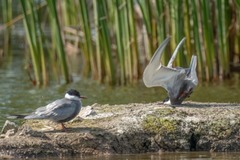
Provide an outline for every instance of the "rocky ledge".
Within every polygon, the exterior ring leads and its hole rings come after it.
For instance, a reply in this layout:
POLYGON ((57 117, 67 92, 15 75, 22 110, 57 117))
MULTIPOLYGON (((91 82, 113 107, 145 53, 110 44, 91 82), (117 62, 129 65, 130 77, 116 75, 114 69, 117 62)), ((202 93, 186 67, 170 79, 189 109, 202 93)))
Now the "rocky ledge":
POLYGON ((89 154, 111 154, 134 153, 154 152, 165 151, 189 151, 193 150, 202 151, 240 151, 240 104, 220 103, 209 103, 185 102, 179 106, 166 106, 161 103, 141 104, 111 105, 102 105, 96 104, 84 107, 78 117, 65 125, 70 128, 64 132, 56 128, 59 126, 48 121, 25 121, 23 125, 18 127, 10 122, 10 128, 8 124, 3 128, 0 140, 0 157, 35 157, 56 156, 60 157, 69 156, 75 156, 89 154))

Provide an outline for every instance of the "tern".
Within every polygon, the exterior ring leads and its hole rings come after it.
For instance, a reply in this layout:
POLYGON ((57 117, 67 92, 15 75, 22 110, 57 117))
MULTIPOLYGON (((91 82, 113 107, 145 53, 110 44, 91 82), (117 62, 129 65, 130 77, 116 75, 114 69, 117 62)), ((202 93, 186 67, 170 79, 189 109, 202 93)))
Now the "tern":
POLYGON ((192 56, 189 68, 185 68, 179 67, 173 68, 173 61, 175 60, 177 53, 179 49, 182 45, 185 40, 185 38, 183 38, 177 46, 172 56, 167 65, 168 66, 165 66, 160 62, 163 52, 164 49, 169 42, 169 41, 171 37, 168 37, 163 41, 155 52, 149 63, 146 67, 143 74, 143 81, 146 87, 157 87, 159 86, 164 88, 168 93, 168 101, 163 104, 168 104, 177 105, 181 104, 185 98, 189 97, 198 83, 197 72, 196 74, 197 57, 194 55, 192 56))
POLYGON ((82 98, 87 98, 83 96, 80 96, 80 94, 77 90, 71 89, 68 91, 67 91, 64 98, 56 100, 52 102, 45 106, 38 108, 32 113, 28 115, 14 115, 9 117, 13 118, 17 118, 32 119, 47 119, 61 124, 62 130, 66 130, 66 128, 63 123, 71 120, 76 117, 79 113, 81 109, 82 104, 81 101, 82 98))

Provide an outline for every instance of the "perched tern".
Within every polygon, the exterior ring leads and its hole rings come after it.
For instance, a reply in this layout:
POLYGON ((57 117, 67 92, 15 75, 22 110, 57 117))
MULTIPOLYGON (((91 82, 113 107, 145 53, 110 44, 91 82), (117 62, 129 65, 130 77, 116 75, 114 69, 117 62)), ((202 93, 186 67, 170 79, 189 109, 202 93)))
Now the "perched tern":
POLYGON ((13 118, 17 118, 32 119, 47 119, 61 124, 62 130, 65 130, 66 128, 63 123, 71 120, 75 117, 77 116, 81 109, 82 104, 81 101, 82 98, 87 98, 79 95, 81 94, 76 90, 72 89, 68 90, 70 91, 67 91, 64 98, 56 100, 53 102, 48 104, 48 105, 38 108, 32 113, 28 115, 13 115, 9 117, 13 118))

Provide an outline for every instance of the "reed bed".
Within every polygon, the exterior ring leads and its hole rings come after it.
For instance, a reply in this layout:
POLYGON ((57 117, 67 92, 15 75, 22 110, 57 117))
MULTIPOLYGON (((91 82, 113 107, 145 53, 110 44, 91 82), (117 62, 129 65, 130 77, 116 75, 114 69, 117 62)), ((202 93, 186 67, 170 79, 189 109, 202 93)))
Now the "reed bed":
MULTIPOLYGON (((70 82, 70 76, 64 46, 67 40, 65 37, 70 33, 66 33, 62 37, 64 28, 69 27, 77 30, 75 37, 78 37, 77 48, 80 52, 83 64, 82 67, 82 75, 86 77, 90 77, 100 82, 123 85, 138 82, 142 75, 144 69, 159 44, 168 36, 172 36, 171 41, 162 59, 163 64, 167 64, 172 52, 183 37, 186 37, 186 41, 183 47, 180 51, 175 62, 175 66, 187 67, 193 54, 197 55, 198 59, 198 65, 197 70, 199 79, 205 81, 222 80, 228 77, 234 69, 239 64, 240 54, 240 0, 234 0, 146 0, 67 0, 65 1, 47 0, 46 8, 48 8, 50 25, 52 30, 52 42, 54 45, 65 82, 70 82)), ((34 6, 32 0, 26 1, 22 0, 21 3, 23 8, 25 25, 29 44, 33 59, 35 77, 40 85, 41 79, 45 79, 47 75, 45 71, 48 66, 44 62, 47 56, 42 53, 44 40, 40 38, 42 33, 40 23, 36 18, 39 11, 32 9, 34 6), (26 14, 27 10, 31 10, 31 16, 26 14)), ((54 54, 49 51, 48 54, 54 54)))
MULTIPOLYGON (((1 1, 2 5, 1 3, 3 9, 2 10, 3 19, 2 17, 2 23, 5 24, 12 20, 12 0, 3 0, 1 1)), ((3 48, 4 49, 0 50, 0 54, 3 55, 11 55, 10 45, 11 43, 11 27, 8 28, 7 27, 3 35, 4 40, 3 48)))
POLYGON ((31 78, 31 77, 30 73, 29 76, 33 83, 39 86, 43 84, 45 85, 47 84, 46 69, 45 59, 43 49, 43 44, 42 33, 40 25, 40 21, 38 20, 38 16, 34 9, 33 5, 33 1, 29 1, 21 0, 21 4, 24 16, 24 23, 26 34, 27 39, 29 44, 30 53, 31 55, 34 73, 34 78, 31 78), (29 12, 30 10, 30 14, 26 14, 29 12))

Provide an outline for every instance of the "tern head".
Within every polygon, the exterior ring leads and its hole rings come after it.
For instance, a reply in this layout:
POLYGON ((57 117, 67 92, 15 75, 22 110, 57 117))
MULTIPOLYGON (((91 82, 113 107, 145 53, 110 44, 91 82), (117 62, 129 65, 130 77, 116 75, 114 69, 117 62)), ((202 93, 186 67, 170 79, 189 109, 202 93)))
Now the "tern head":
POLYGON ((66 92, 65 97, 66 99, 75 100, 79 100, 83 98, 87 98, 85 97, 80 95, 80 94, 77 90, 73 89, 71 89, 66 92))
MULTIPOLYGON (((177 82, 180 84, 178 85, 174 85, 176 86, 168 90, 169 100, 170 100, 170 104, 178 105, 182 103, 184 99, 185 99, 191 95, 196 85, 190 80, 184 80, 177 82)), ((167 101, 165 104, 169 104, 167 101)))

